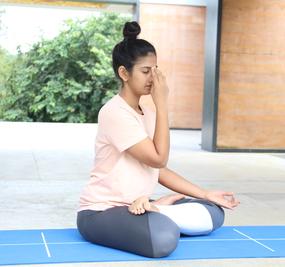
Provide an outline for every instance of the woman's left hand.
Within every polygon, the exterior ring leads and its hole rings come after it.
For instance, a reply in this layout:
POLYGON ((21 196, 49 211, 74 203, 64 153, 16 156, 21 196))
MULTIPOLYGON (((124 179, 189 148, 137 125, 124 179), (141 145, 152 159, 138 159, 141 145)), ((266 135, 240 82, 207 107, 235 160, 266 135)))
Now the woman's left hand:
POLYGON ((234 195, 232 192, 216 191, 208 191, 206 194, 205 199, 210 201, 225 208, 233 210, 232 209, 234 208, 240 204, 240 202, 239 201, 235 199, 234 195))

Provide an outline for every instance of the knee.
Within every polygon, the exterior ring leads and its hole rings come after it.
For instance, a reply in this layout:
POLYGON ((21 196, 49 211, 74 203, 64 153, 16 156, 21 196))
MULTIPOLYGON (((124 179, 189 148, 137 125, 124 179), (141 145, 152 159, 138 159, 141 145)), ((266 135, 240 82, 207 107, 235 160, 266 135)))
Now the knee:
POLYGON ((205 200, 193 200, 195 201, 190 201, 190 203, 198 203, 204 206, 207 210, 211 217, 212 225, 212 230, 208 232, 211 232, 219 228, 223 225, 225 217, 225 215, 224 211, 221 207, 217 205, 212 202, 205 200))
POLYGON ((223 209, 219 206, 216 206, 217 212, 216 210, 216 215, 213 219, 213 230, 214 230, 222 226, 224 222, 225 217, 225 213, 223 209))
POLYGON ((150 235, 152 248, 151 253, 153 254, 148 257, 156 258, 168 256, 170 254, 174 251, 178 244, 180 235, 180 231, 178 227, 171 219, 164 215, 159 213, 149 213, 149 219, 150 235))
POLYGON ((84 239, 88 239, 87 238, 85 234, 85 228, 86 228, 85 226, 86 222, 85 224, 85 219, 83 215, 81 214, 84 212, 80 212, 77 214, 77 218, 76 225, 77 223, 77 228, 79 232, 84 239))
POLYGON ((219 206, 213 203, 209 203, 208 207, 207 207, 212 219, 213 229, 213 231, 219 228, 223 225, 225 217, 225 214, 223 209, 219 206))

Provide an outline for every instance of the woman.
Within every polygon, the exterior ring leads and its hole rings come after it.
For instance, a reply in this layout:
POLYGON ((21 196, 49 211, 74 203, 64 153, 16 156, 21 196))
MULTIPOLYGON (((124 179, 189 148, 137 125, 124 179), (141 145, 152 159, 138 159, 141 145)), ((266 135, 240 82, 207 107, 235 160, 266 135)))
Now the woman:
POLYGON ((114 47, 112 56, 114 72, 120 80, 122 85, 120 91, 100 109, 98 120, 98 131, 96 139, 96 154, 94 167, 91 173, 91 179, 81 194, 77 223, 81 235, 90 242, 123 250, 149 257, 161 257, 169 255, 176 247, 181 233, 189 235, 207 234, 221 226, 224 220, 224 211, 220 206, 231 209, 238 205, 232 193, 220 191, 207 191, 193 184, 166 167, 169 154, 169 133, 167 104, 168 90, 165 78, 157 66, 157 60, 155 48, 145 40, 136 38, 140 31, 140 26, 135 22, 126 22, 123 31, 124 39, 114 47), (153 192, 157 182, 178 193, 153 201, 149 199, 153 192), (150 94, 156 107, 156 114, 139 103, 140 96, 150 94))

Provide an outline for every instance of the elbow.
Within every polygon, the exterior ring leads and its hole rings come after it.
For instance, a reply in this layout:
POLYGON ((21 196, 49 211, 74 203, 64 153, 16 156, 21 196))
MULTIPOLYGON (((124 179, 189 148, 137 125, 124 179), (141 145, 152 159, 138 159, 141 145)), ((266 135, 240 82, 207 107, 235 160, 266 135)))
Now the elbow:
POLYGON ((164 168, 167 166, 167 161, 163 162, 157 165, 159 166, 156 168, 161 168, 159 169, 164 168))
POLYGON ((155 166, 153 166, 153 167, 161 169, 162 168, 163 168, 167 167, 168 159, 169 158, 164 158, 166 159, 160 159, 155 162, 155 166))
POLYGON ((160 168, 165 168, 167 165, 167 161, 154 161, 146 163, 147 165, 153 168, 162 169, 160 168))
POLYGON ((159 169, 164 168, 168 165, 166 164, 159 164, 155 167, 159 169))

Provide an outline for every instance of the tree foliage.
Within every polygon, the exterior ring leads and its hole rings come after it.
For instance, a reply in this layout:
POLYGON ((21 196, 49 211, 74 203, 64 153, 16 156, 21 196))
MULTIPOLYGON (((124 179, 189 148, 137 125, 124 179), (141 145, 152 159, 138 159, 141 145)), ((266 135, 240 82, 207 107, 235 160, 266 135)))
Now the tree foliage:
POLYGON ((122 27, 129 17, 123 17, 113 13, 105 13, 97 17, 92 17, 85 20, 67 21, 63 29, 58 36, 51 40, 44 39, 37 43, 26 53, 19 52, 9 76, 5 85, 5 97, 1 97, 0 104, 4 110, 1 118, 5 120, 18 121, 71 122, 97 122, 98 111, 107 100, 114 95, 118 88, 118 83, 113 73, 111 62, 111 53, 115 44, 122 39, 122 27))

